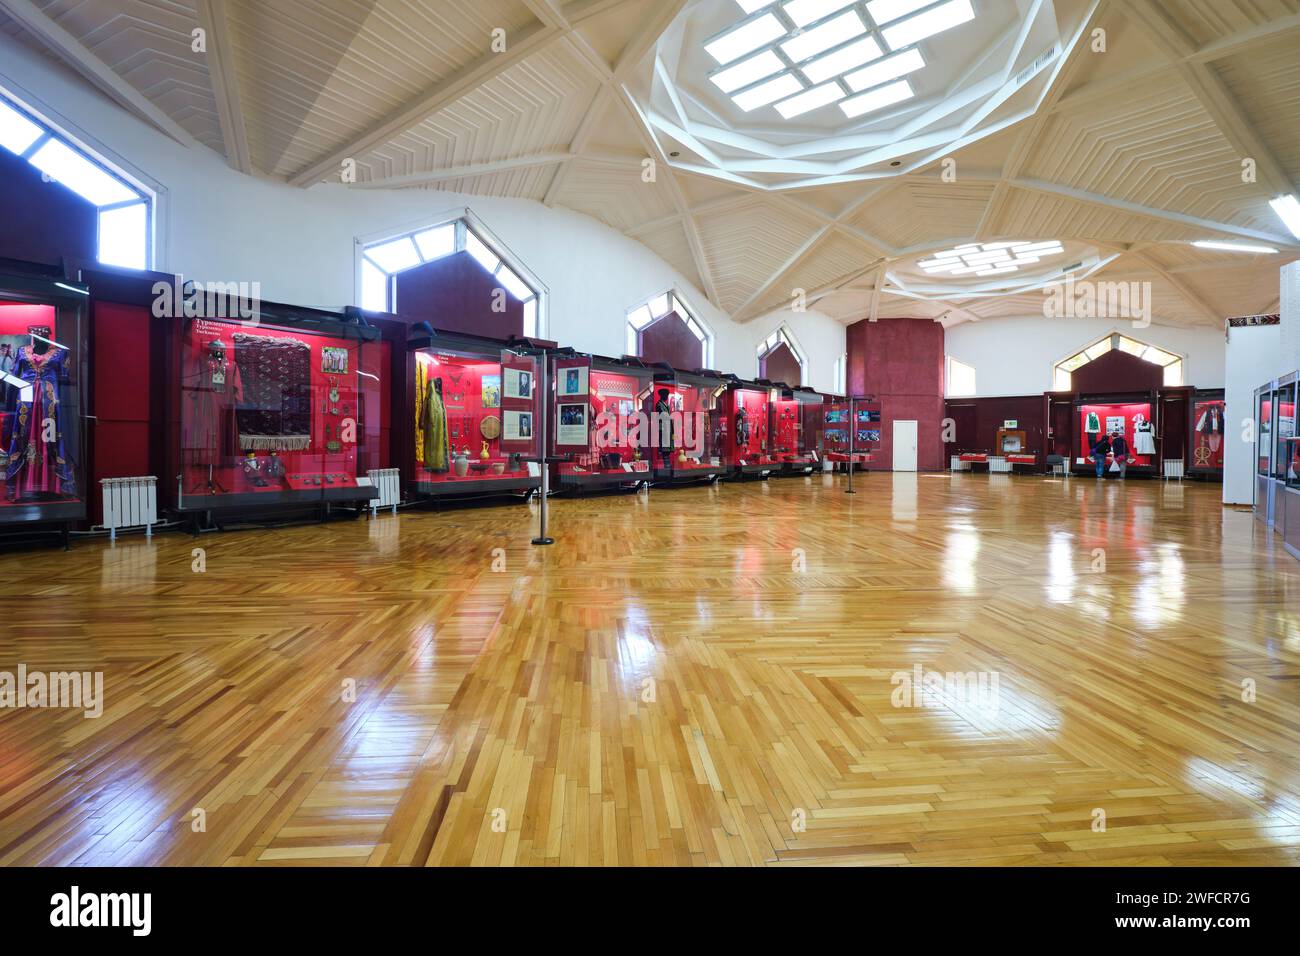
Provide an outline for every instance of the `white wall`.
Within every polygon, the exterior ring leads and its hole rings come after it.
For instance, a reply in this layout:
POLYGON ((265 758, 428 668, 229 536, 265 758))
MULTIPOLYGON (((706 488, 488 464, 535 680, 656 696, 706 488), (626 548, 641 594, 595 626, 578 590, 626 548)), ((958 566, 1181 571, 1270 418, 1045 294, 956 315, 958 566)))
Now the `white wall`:
POLYGON ((1036 394, 1053 389, 1052 366, 1113 331, 1184 356, 1184 384, 1202 388, 1218 388, 1224 385, 1225 340, 1222 331, 1211 329, 1187 329, 1155 324, 1145 328, 1135 328, 1129 323, 1104 320, 1046 318, 1041 316, 964 322, 945 330, 945 353, 976 368, 977 397, 1036 394))
POLYGON ((378 191, 323 184, 305 190, 236 173, 209 149, 182 147, 87 87, 80 78, 0 34, 0 83, 51 121, 119 165, 162 189, 155 268, 199 280, 259 282, 267 300, 330 308, 360 302, 354 272, 354 239, 416 226, 460 207, 469 207, 514 256, 547 286, 549 298, 547 337, 582 350, 617 356, 625 351, 625 311, 674 286, 715 335, 714 367, 748 377, 756 373, 756 346, 784 319, 809 361, 809 385, 826 391, 832 389, 834 364, 845 349, 845 327, 821 313, 783 314, 745 324, 734 323, 678 272, 644 246, 589 217, 527 200, 480 197, 430 190, 378 191))

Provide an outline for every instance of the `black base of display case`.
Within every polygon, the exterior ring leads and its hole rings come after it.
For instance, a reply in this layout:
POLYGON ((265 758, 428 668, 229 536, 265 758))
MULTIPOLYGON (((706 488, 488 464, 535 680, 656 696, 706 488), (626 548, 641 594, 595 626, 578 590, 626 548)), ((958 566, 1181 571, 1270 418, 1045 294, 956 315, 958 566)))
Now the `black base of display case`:
POLYGON ((524 476, 516 479, 503 479, 426 482, 416 481, 411 486, 411 490, 420 497, 432 500, 441 499, 496 497, 516 495, 521 492, 532 492, 540 489, 540 478, 524 476))
POLYGON ((653 470, 653 484, 659 486, 683 486, 701 483, 715 483, 727 477, 730 470, 722 466, 714 468, 684 469, 658 468, 653 470))
POLYGON ((593 473, 582 475, 564 475, 556 478, 552 487, 555 492, 561 494, 583 494, 592 492, 616 490, 638 490, 644 484, 649 485, 652 475, 648 472, 612 473, 593 473))
POLYGON ((818 472, 821 467, 821 462, 807 462, 801 463, 783 462, 778 470, 773 471, 772 475, 776 477, 808 477, 818 472))
POLYGON ((336 506, 352 506, 346 515, 355 518, 367 510, 368 503, 378 497, 378 489, 370 486, 325 488, 308 493, 294 491, 216 495, 185 495, 180 505, 167 510, 181 520, 192 534, 196 534, 205 527, 220 529, 227 525, 280 523, 306 518, 323 522, 334 515, 336 506))
POLYGON ((733 470, 733 476, 745 480, 765 480, 778 472, 782 463, 768 463, 766 464, 749 464, 741 466, 736 466, 733 470))

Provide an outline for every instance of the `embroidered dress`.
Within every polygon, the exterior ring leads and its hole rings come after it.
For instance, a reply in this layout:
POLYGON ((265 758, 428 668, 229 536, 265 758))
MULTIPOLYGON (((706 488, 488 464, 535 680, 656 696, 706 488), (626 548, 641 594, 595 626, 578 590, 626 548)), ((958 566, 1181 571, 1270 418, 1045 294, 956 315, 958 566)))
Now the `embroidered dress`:
POLYGON ((36 354, 27 345, 20 349, 14 375, 30 385, 30 401, 23 400, 23 390, 11 387, 8 391, 6 425, 4 440, 3 471, 10 500, 56 496, 71 497, 77 494, 73 467, 65 452, 59 386, 67 377, 67 350, 53 348, 42 354, 36 354))
POLYGON ((422 457, 425 467, 431 471, 440 472, 447 470, 448 446, 448 432, 445 407, 434 383, 430 380, 425 398, 422 437, 423 444, 422 457))
POLYGON ((240 402, 237 407, 236 420, 240 449, 244 451, 305 451, 311 442, 311 395, 310 345, 295 338, 262 336, 236 332, 234 338, 234 357, 241 384, 240 402))
POLYGON ((190 408, 185 424, 184 448, 191 453, 192 463, 203 466, 220 465, 225 457, 234 457, 225 438, 229 428, 223 428, 232 398, 238 396, 238 378, 232 364, 224 358, 224 352, 209 350, 198 362, 196 381, 187 390, 190 408))

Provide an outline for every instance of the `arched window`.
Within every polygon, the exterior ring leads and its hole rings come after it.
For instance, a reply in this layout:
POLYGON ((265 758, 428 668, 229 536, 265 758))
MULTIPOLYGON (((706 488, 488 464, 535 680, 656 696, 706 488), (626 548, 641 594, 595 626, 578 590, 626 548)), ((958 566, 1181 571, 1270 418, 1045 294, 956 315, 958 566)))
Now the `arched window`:
POLYGON ((1168 386, 1181 386, 1184 382, 1184 365, 1182 357, 1155 346, 1144 343, 1119 333, 1112 333, 1056 364, 1053 370, 1053 389, 1057 391, 1071 391, 1074 371, 1112 350, 1119 350, 1161 367, 1163 371, 1163 385, 1168 386))
POLYGON ((0 94, 0 146, 38 170, 45 181, 58 184, 95 208, 97 221, 96 258, 102 264, 144 270, 152 265, 153 194, 102 159, 55 130, 17 102, 0 94))
POLYGON ((627 340, 627 354, 653 362, 664 362, 675 367, 689 369, 709 367, 711 363, 713 338, 709 329, 698 320, 674 290, 669 290, 628 311, 626 332, 627 340))
POLYGON ((835 360, 833 371, 833 388, 836 395, 847 395, 847 354, 844 353, 835 360))
POLYGON ((807 360, 802 350, 797 344, 793 336, 785 326, 781 326, 758 345, 756 352, 758 377, 775 381, 781 381, 793 386, 803 385, 807 378, 807 360))
POLYGON ((373 311, 396 312, 400 304, 397 300, 397 277, 404 272, 463 252, 496 280, 507 295, 523 305, 523 335, 533 337, 541 335, 540 284, 523 277, 523 268, 500 249, 499 245, 485 237, 486 230, 465 216, 361 245, 360 266, 361 308, 373 311))

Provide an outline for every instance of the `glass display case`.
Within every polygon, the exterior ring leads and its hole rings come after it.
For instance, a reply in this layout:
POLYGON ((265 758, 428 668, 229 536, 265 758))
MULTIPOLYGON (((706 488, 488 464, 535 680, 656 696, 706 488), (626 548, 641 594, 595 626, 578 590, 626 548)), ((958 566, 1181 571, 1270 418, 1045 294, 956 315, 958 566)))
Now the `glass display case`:
POLYGON ((728 474, 731 462, 726 417, 723 412, 723 396, 729 384, 720 374, 704 370, 688 372, 661 366, 654 376, 652 392, 641 408, 649 424, 649 435, 644 454, 651 460, 655 483, 714 482, 728 474))
POLYGON ((1256 442, 1255 457, 1256 463, 1254 515, 1261 523, 1272 526, 1274 518, 1274 490, 1272 477, 1273 431, 1275 392, 1276 382, 1270 382, 1256 389, 1255 398, 1255 434, 1256 442))
MULTIPOLYGON (((1074 468, 1083 472, 1094 471, 1093 450, 1101 438, 1116 435, 1124 439, 1128 447, 1127 473, 1156 474, 1159 469, 1154 416, 1154 396, 1147 392, 1128 395, 1081 396, 1074 404, 1078 443, 1075 451, 1074 468)), ((1108 452, 1103 467, 1105 473, 1110 473, 1115 459, 1113 452, 1108 452)))
POLYGON ((62 524, 65 535, 71 522, 86 518, 85 455, 86 376, 85 313, 88 291, 84 286, 32 277, 0 275, 0 415, 0 533, 41 523, 62 524))
POLYGON ((778 475, 805 475, 819 467, 824 451, 824 400, 822 395, 808 388, 782 387, 772 403, 772 432, 774 457, 780 462, 778 475))
POLYGON ((1223 470, 1227 429, 1224 390, 1198 390, 1193 393, 1189 406, 1190 410, 1189 428, 1191 436, 1191 454, 1188 473, 1221 475, 1223 470))
POLYGON ((498 340, 435 331, 432 335, 417 335, 407 342, 411 358, 413 426, 409 488, 415 494, 426 498, 511 495, 526 498, 540 485, 538 424, 540 359, 534 349, 516 348, 498 340))
POLYGON ((869 396, 850 399, 837 396, 825 396, 822 410, 823 422, 823 454, 834 464, 847 464, 851 459, 858 467, 871 461, 881 442, 882 407, 878 401, 869 396))
POLYGON ((1296 383, 1294 374, 1278 380, 1274 403, 1273 449, 1272 458, 1272 478, 1288 484, 1294 475, 1294 464, 1296 428, 1296 383))
POLYGON ((635 358, 620 360, 590 355, 556 356, 553 363, 555 404, 552 415, 555 454, 566 459, 554 465, 553 475, 558 491, 635 488, 649 483, 653 473, 648 451, 650 426, 642 411, 651 398, 655 372, 635 358))
POLYGON ((169 396, 167 454, 172 481, 159 483, 173 511, 197 522, 201 513, 277 509, 289 506, 360 504, 376 496, 365 472, 379 466, 381 390, 387 386, 378 357, 378 331, 340 313, 263 303, 251 318, 183 317, 172 328, 168 352, 169 396))
POLYGON ((779 468, 781 464, 774 455, 771 431, 773 399, 781 393, 769 383, 742 380, 734 376, 727 376, 729 384, 722 398, 721 431, 726 441, 733 474, 742 477, 766 477, 779 468))

